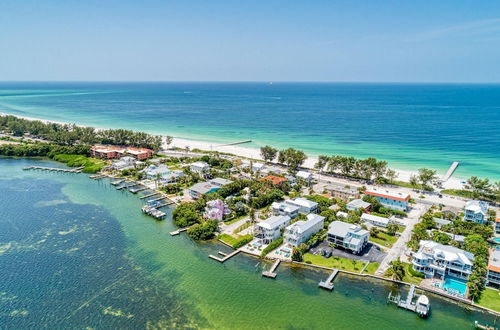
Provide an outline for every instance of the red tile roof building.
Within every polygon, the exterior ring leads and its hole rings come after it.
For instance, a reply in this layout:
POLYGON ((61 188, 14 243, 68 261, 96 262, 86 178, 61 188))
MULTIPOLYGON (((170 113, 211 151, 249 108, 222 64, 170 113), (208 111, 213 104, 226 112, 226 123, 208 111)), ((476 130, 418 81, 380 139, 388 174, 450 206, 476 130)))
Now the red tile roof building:
POLYGON ((118 159, 126 154, 130 155, 138 160, 144 160, 153 157, 153 151, 147 148, 125 147, 114 146, 110 145, 96 145, 91 148, 90 152, 91 156, 95 158, 112 159, 118 159))
POLYGON ((282 183, 287 181, 287 179, 283 177, 280 177, 271 175, 269 176, 264 177, 260 179, 259 180, 259 181, 264 182, 270 182, 274 185, 281 185, 282 183))

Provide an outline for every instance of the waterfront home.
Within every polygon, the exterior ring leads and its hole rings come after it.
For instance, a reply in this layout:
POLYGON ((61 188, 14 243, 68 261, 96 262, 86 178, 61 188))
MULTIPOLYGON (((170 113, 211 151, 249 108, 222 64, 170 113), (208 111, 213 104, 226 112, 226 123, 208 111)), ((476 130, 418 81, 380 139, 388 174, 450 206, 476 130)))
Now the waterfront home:
POLYGON ((224 215, 227 215, 231 213, 231 211, 223 201, 219 199, 216 200, 208 201, 203 214, 203 217, 207 219, 214 219, 219 221, 223 221, 224 215))
POLYGON ((487 275, 486 280, 488 285, 498 287, 500 287, 500 249, 496 248, 498 249, 491 249, 490 252, 489 260, 487 268, 487 275))
POLYGON ((414 269, 418 272, 424 273, 427 278, 435 278, 444 279, 447 277, 453 277, 462 280, 468 280, 473 268, 474 255, 471 253, 455 247, 438 243, 430 240, 421 240, 418 252, 413 255, 412 262, 414 269))
POLYGON ((349 215, 348 214, 348 213, 342 211, 338 211, 336 214, 337 218, 341 218, 340 217, 347 219, 349 215))
POLYGON ((272 175, 270 175, 259 179, 259 181, 264 182, 268 182, 276 186, 280 186, 285 182, 288 180, 286 178, 272 175))
POLYGON ((311 182, 313 178, 313 174, 309 172, 305 171, 299 171, 296 173, 296 177, 304 179, 307 183, 309 183, 311 182))
POLYGON ((201 182, 196 184, 195 184, 189 188, 189 195, 195 200, 209 193, 215 192, 216 191, 220 189, 220 187, 218 186, 213 185, 209 182, 201 182))
POLYGON ((386 207, 390 209, 402 211, 407 212, 409 205, 410 195, 406 193, 396 192, 391 191, 383 189, 378 189, 374 188, 364 192, 365 195, 372 196, 376 198, 382 205, 382 206, 386 207))
POLYGON ((358 190, 349 186, 345 185, 334 184, 330 184, 324 187, 324 189, 329 193, 331 197, 335 198, 339 198, 344 200, 348 200, 354 198, 358 198, 359 194, 358 190))
POLYGON ((169 168, 165 165, 150 165, 143 170, 142 169, 142 173, 144 173, 145 178, 150 179, 156 179, 157 177, 161 177, 170 173, 170 172, 169 168))
POLYGON ((284 202, 273 202, 271 206, 272 211, 274 216, 275 215, 284 215, 288 216, 293 219, 293 218, 298 217, 297 216, 299 212, 299 207, 297 206, 288 204, 284 202))
POLYGON ((221 178, 214 178, 209 181, 212 185, 220 187, 222 187, 226 185, 231 184, 233 181, 227 179, 221 178))
POLYGON ((488 221, 487 215, 489 204, 484 201, 475 200, 471 200, 466 203, 464 210, 463 220, 477 223, 483 224, 488 221))
POLYGON ((255 238, 261 241, 262 244, 268 244, 277 239, 281 236, 281 231, 291 222, 291 218, 288 216, 272 216, 267 219, 259 222, 255 226, 255 238))
POLYGON ((135 167, 136 162, 135 158, 129 156, 126 156, 122 157, 118 160, 113 162, 111 166, 112 169, 118 170, 122 171, 120 170, 130 169, 135 167))
POLYGON ((387 218, 374 215, 365 213, 364 212, 361 216, 361 220, 363 220, 363 221, 379 227, 386 228, 391 221, 391 220, 387 218))
POLYGON ((346 205, 347 210, 352 211, 363 209, 363 212, 369 212, 370 208, 371 208, 371 204, 362 200, 363 199, 356 199, 354 200, 353 200, 346 205))
POLYGON ((210 168, 209 164, 203 161, 199 161, 191 163, 189 167, 191 171, 192 172, 200 174, 202 177, 205 173, 206 174, 209 172, 210 168))
POLYGON ((110 145, 95 145, 91 147, 90 152, 91 157, 97 158, 108 159, 118 159, 126 154, 130 155, 136 159, 141 161, 153 157, 153 151, 147 148, 125 147, 114 146, 110 145))
POLYGON ((500 235, 500 210, 497 210, 496 215, 494 228, 495 232, 495 234, 500 235))
POLYGON ((178 181, 180 177, 182 177, 185 175, 183 171, 179 170, 175 170, 171 171, 162 175, 160 179, 160 182, 163 184, 167 184, 174 183, 178 181))
POLYGON ((436 226, 438 229, 445 225, 451 224, 453 223, 452 221, 441 218, 439 218, 433 217, 433 220, 436 224, 436 226))
POLYGON ((284 234, 284 243, 296 247, 305 242, 314 234, 318 232, 323 228, 324 220, 325 218, 319 215, 315 214, 309 214, 306 221, 300 220, 286 227, 284 234))
POLYGON ((334 243, 337 247, 341 247, 352 252, 356 254, 360 253, 367 244, 368 243, 369 233, 368 231, 363 229, 359 226, 353 224, 340 221, 334 221, 328 226, 327 239, 330 243, 334 243))
POLYGON ((296 198, 292 200, 286 200, 285 203, 291 205, 299 207, 299 213, 305 214, 314 213, 318 213, 318 203, 309 200, 305 198, 296 198))

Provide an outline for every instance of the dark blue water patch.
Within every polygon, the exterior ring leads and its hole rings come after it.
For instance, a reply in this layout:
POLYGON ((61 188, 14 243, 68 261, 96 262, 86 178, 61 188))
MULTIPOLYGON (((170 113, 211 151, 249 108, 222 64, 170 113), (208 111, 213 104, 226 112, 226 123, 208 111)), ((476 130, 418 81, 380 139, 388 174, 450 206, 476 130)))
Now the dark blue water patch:
POLYGON ((173 289, 179 274, 169 273, 169 284, 155 281, 126 254, 126 240, 119 224, 105 209, 92 205, 71 203, 61 192, 61 184, 45 180, 15 180, 0 180, 0 277, 0 329, 82 329, 86 328, 103 329, 131 329, 142 328, 203 327, 205 321, 200 317, 195 308, 180 297, 173 289))

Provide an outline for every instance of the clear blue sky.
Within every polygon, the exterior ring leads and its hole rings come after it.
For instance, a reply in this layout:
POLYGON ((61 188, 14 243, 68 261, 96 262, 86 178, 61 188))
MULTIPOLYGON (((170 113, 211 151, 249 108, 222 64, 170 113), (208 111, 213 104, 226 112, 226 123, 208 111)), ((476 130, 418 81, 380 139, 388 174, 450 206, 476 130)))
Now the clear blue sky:
POLYGON ((500 1, 435 0, 431 1, 256 1, 181 0, 177 1, 91 1, 61 1, 1 0, 0 5, 0 80, 181 81, 317 81, 444 82, 500 82, 500 1))

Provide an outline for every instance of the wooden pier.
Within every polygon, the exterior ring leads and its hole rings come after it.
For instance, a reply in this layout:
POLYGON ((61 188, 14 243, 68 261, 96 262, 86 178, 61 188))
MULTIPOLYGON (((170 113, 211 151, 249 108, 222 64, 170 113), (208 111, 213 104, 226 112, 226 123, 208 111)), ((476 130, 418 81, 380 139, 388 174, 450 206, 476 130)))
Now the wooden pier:
POLYGON ((451 164, 451 165, 447 172, 446 173, 442 178, 442 181, 445 182, 452 176, 456 169, 459 165, 459 162, 455 161, 451 164))
POLYGON ((127 180, 125 179, 119 179, 110 183, 115 186, 116 186, 120 184, 125 181, 127 180))
POLYGON ((160 194, 160 192, 156 192, 142 196, 138 197, 141 199, 149 198, 150 197, 160 194))
POLYGON ((58 172, 69 173, 80 173, 84 167, 83 166, 76 168, 72 169, 56 168, 47 167, 39 166, 31 166, 27 167, 24 167, 23 170, 41 170, 58 172))
POLYGON ((324 289, 332 291, 334 287, 333 282, 339 271, 338 269, 334 269, 333 271, 327 279, 326 281, 320 281, 318 286, 324 289))
POLYGON ((149 188, 142 186, 137 187, 139 188, 129 188, 129 190, 130 192, 135 194, 141 191, 143 191, 149 189, 149 188))
MULTIPOLYGON (((220 262, 223 263, 227 260, 239 253, 242 250, 238 249, 229 254, 227 254, 222 258, 215 256, 211 254, 210 253, 209 258, 211 258, 220 262)), ((219 254, 223 255, 224 253, 220 251, 219 250, 219 254)))
POLYGON ((262 276, 272 278, 276 278, 277 274, 275 271, 279 265, 281 261, 281 259, 276 259, 276 260, 269 271, 266 271, 262 272, 262 276))
POLYGON ((97 180, 98 179, 100 179, 106 177, 106 175, 99 174, 97 175, 93 175, 89 176, 89 178, 97 180))
POLYGON ((398 307, 399 307, 415 312, 416 308, 416 305, 412 303, 413 299, 415 295, 415 292, 416 286, 411 284, 410 289, 406 298, 406 300, 402 300, 398 302, 398 307))
POLYGON ((182 232, 187 231, 188 227, 180 229, 179 229, 175 231, 170 232, 170 235, 173 236, 179 235, 182 232))

